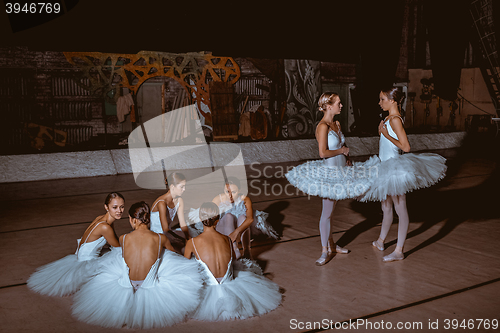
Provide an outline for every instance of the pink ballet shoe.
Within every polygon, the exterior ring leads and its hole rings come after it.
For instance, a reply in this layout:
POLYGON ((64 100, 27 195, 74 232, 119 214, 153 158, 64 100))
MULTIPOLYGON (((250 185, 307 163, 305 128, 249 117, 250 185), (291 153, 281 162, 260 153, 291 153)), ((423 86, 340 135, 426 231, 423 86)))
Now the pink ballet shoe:
POLYGON ((404 259, 404 254, 399 252, 394 251, 394 252, 388 255, 383 257, 383 262, 386 262, 399 261, 404 259))
POLYGON ((342 254, 346 254, 350 252, 348 249, 341 247, 337 245, 336 246, 336 253, 342 254))
POLYGON ((373 241, 372 243, 373 247, 377 248, 380 251, 384 251, 384 247, 383 243, 381 246, 378 240, 377 241, 373 241))
POLYGON ((327 252, 322 252, 322 254, 320 258, 316 260, 316 265, 319 266, 325 265, 327 263, 332 259, 334 255, 329 251, 327 252))

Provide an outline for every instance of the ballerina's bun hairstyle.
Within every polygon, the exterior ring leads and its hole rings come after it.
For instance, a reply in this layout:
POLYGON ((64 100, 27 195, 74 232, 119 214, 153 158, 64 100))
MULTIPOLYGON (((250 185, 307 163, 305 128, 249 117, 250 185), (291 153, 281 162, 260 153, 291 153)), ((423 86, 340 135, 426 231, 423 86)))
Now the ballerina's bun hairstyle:
POLYGON ((129 212, 129 216, 138 220, 147 225, 150 223, 150 208, 149 206, 146 202, 142 201, 140 202, 135 203, 130 207, 129 212))
POLYGON ((325 112, 327 107, 327 105, 333 105, 336 99, 339 98, 339 95, 335 93, 331 92, 324 92, 320 97, 318 101, 319 110, 325 112))
POLYGON ((404 92, 403 91, 400 87, 389 87, 389 88, 381 90, 382 93, 387 96, 388 99, 393 100, 399 105, 397 106, 401 105, 404 100, 405 96, 404 92))
POLYGON ((105 205, 108 206, 111 201, 116 198, 120 198, 124 201, 125 201, 124 196, 117 192, 113 192, 108 194, 105 200, 105 205))
POLYGON ((206 202, 201 205, 201 206, 199 210, 199 217, 204 226, 211 227, 215 225, 215 224, 219 219, 219 209, 217 205, 215 203, 211 202, 206 202))
POLYGON ((182 173, 178 172, 173 172, 167 176, 166 180, 169 187, 173 185, 174 186, 176 186, 181 182, 186 180, 186 178, 182 173))
POLYGON ((241 184, 238 178, 234 177, 230 176, 232 177, 227 177, 226 185, 234 185, 238 187, 239 190, 241 184))

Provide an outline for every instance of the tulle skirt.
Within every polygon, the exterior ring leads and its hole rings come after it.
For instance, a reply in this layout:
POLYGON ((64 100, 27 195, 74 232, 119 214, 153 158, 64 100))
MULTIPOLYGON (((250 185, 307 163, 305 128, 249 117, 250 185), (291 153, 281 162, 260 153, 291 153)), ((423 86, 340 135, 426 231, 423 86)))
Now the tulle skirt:
POLYGON ((371 177, 372 169, 377 162, 376 160, 370 159, 363 163, 355 163, 351 166, 329 166, 326 160, 321 160, 309 161, 303 164, 297 166, 288 172, 285 176, 291 184, 306 194, 334 200, 340 200, 358 197, 366 192, 369 188, 373 180, 371 177))
POLYGON ((165 251, 162 256, 154 283, 146 284, 147 278, 141 287, 135 292, 128 278, 128 268, 123 259, 121 249, 117 249, 103 257, 100 271, 88 283, 84 284, 79 292, 74 295, 73 314, 78 320, 105 327, 121 328, 122 327, 147 329, 170 326, 185 320, 189 314, 199 305, 202 282, 201 268, 195 260, 189 260, 170 251, 165 251))
POLYGON ((361 201, 382 201, 391 195, 401 195, 414 190, 431 186, 444 178, 446 171, 446 159, 440 155, 429 153, 414 154, 410 153, 401 155, 382 161, 375 155, 364 162, 355 163, 351 166, 327 166, 323 160, 311 161, 298 166, 293 169, 285 175, 290 183, 306 194, 336 200, 355 198, 361 201))
POLYGON ((389 196, 401 195, 415 190, 432 186, 445 177, 447 168, 445 158, 437 154, 429 153, 414 154, 410 153, 391 158, 382 162, 375 156, 371 157, 376 163, 372 164, 377 168, 372 177, 372 181, 368 191, 359 200, 363 202, 370 201, 383 201, 389 196))
POLYGON ((84 261, 79 261, 76 254, 72 254, 65 257, 38 268, 29 278, 26 285, 32 290, 41 294, 51 296, 66 296, 74 293, 97 272, 99 258, 96 258, 84 261))
POLYGON ((219 285, 209 285, 205 286, 204 295, 200 304, 192 316, 193 319, 208 321, 222 321, 236 319, 243 319, 255 316, 259 316, 269 312, 275 309, 280 305, 282 297, 277 284, 264 277, 260 268, 255 262, 247 259, 241 259, 233 263, 233 280, 227 281, 219 285))
MULTIPOLYGON (((254 210, 254 219, 251 225, 254 234, 258 233, 262 233, 268 237, 275 239, 280 239, 278 234, 273 227, 267 220, 269 213, 262 211, 254 210)), ((191 221, 188 225, 190 231, 190 235, 194 238, 203 232, 203 225, 199 218, 199 208, 195 209, 191 208, 187 218, 191 221)), ((229 213, 235 215, 237 219, 241 215, 246 215, 246 209, 244 205, 245 210, 242 210, 238 208, 224 213, 225 214, 229 213)))

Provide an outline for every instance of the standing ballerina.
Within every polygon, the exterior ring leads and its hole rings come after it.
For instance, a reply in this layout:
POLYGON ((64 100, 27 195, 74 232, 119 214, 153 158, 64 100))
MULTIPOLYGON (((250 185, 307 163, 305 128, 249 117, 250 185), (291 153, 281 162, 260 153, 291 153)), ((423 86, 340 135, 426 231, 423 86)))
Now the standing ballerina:
POLYGON ((104 245, 108 242, 112 247, 119 247, 119 243, 114 230, 113 222, 122 216, 124 209, 124 197, 119 193, 114 192, 107 195, 104 205, 107 213, 99 216, 88 226, 81 239, 77 239, 77 249, 75 254, 69 255, 63 258, 38 268, 30 277, 27 282, 28 287, 32 290, 44 295, 55 296, 63 296, 71 294, 75 292, 96 272, 99 254, 104 245))
POLYGON ((181 253, 186 240, 190 238, 188 227, 185 221, 184 214, 184 203, 182 197, 186 187, 186 178, 182 173, 174 172, 167 176, 166 182, 165 182, 168 187, 168 191, 156 199, 152 205, 151 214, 151 223, 150 230, 157 233, 161 233, 165 234, 176 250, 181 253), (176 215, 178 218, 178 225, 173 221, 176 215))
POLYGON ((331 235, 332 216, 337 200, 349 198, 354 196, 345 185, 349 183, 354 189, 356 181, 349 172, 343 177, 339 177, 344 173, 338 172, 351 162, 346 158, 349 154, 349 148, 345 146, 345 138, 341 130, 340 123, 333 120, 334 116, 341 113, 342 104, 339 96, 335 93, 326 92, 321 95, 318 102, 319 108, 324 114, 316 129, 316 138, 318 142, 319 155, 323 160, 308 162, 296 167, 285 175, 291 184, 308 194, 322 196, 322 211, 319 226, 322 248, 322 256, 316 260, 316 265, 320 266, 325 264, 333 258, 334 252, 345 254, 350 251, 335 244, 331 235))
POLYGON ((419 154, 408 154, 400 155, 401 150, 407 153, 411 150, 403 125, 403 121, 399 111, 400 104, 404 98, 403 92, 396 87, 380 91, 379 104, 382 109, 390 113, 379 125, 378 130, 380 137, 378 161, 375 165, 378 169, 378 175, 360 201, 381 201, 383 217, 379 238, 371 244, 380 251, 384 251, 384 242, 393 221, 393 205, 399 219, 397 248, 390 254, 382 258, 384 262, 398 261, 404 259, 403 249, 409 225, 409 218, 406 205, 406 193, 416 189, 430 186, 444 177, 446 171, 445 158, 439 155, 427 153, 419 154))
POLYGON ((166 236, 149 230, 150 214, 149 206, 144 202, 139 202, 132 205, 129 210, 129 221, 133 231, 120 237, 121 248, 114 249, 104 257, 96 275, 85 284, 74 297, 73 315, 82 321, 105 327, 115 327, 140 328, 145 329, 168 326, 184 321, 191 312, 198 306, 202 284, 199 265, 169 250, 174 250, 166 236))

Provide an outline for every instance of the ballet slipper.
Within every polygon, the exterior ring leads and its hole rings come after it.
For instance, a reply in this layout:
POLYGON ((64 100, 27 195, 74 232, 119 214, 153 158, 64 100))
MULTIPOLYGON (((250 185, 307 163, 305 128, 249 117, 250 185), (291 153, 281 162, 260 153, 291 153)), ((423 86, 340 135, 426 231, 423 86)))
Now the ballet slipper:
POLYGON ((383 262, 399 261, 404 259, 404 254, 399 252, 398 252, 395 251, 390 254, 386 256, 383 257, 383 262))
POLYGON ((316 260, 316 265, 319 266, 320 266, 324 265, 330 261, 333 257, 332 253, 329 251, 327 252, 322 252, 322 254, 320 258, 316 260))
POLYGON ((341 247, 337 245, 336 246, 336 253, 342 254, 346 254, 350 252, 348 249, 341 247))
MULTIPOLYGON (((350 252, 348 249, 341 247, 337 245, 336 244, 335 252, 341 254, 346 254, 350 252)), ((328 253, 332 253, 332 248, 331 250, 330 242, 328 242, 328 253)))
POLYGON ((381 245, 378 240, 372 242, 373 247, 377 248, 380 251, 384 251, 384 244, 381 245))

